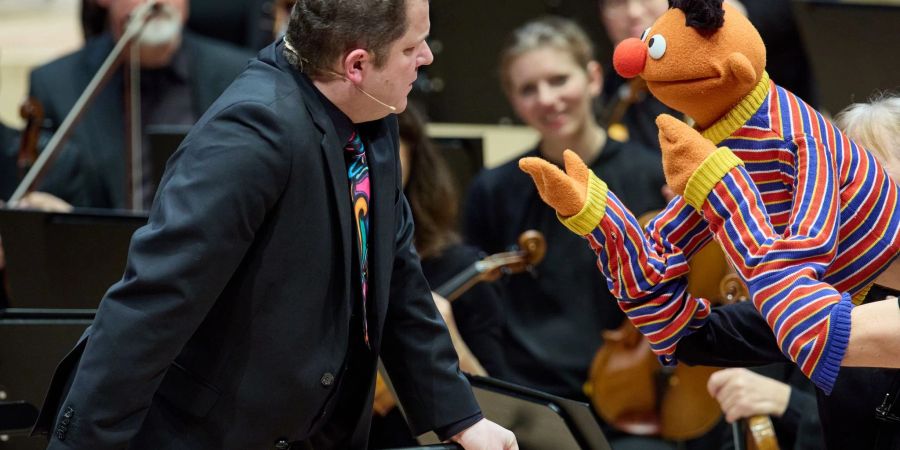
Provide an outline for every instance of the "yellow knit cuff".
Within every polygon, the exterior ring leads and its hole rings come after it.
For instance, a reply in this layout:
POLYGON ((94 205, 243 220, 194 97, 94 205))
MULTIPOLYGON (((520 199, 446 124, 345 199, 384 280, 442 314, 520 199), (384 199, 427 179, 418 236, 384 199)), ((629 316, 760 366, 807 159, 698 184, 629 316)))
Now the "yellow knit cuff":
POLYGON ((855 294, 852 298, 852 303, 856 306, 861 305, 865 299, 874 283, 870 283, 870 284, 866 286, 860 291, 855 294))
POLYGON ((607 201, 608 188, 606 183, 600 179, 590 170, 589 175, 587 194, 585 204, 579 213, 570 217, 563 217, 557 214, 557 218, 568 228, 575 233, 581 236, 589 234, 599 223, 604 218, 607 201))
POLYGON ((731 152, 729 148, 720 146, 717 150, 708 156, 694 173, 690 177, 685 188, 684 198, 689 204, 699 211, 713 188, 732 168, 743 165, 743 161, 731 152))

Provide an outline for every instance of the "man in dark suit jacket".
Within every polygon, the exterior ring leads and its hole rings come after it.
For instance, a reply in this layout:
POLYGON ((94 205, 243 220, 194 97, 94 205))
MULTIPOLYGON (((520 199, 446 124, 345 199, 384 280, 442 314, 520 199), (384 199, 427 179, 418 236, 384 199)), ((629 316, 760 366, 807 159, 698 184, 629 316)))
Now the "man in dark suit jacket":
POLYGON ((389 112, 403 109, 418 67, 433 60, 425 39, 429 29, 427 0, 366 0, 338 1, 300 0, 287 39, 295 45, 288 62, 284 42, 267 46, 197 123, 170 162, 150 212, 149 223, 134 234, 124 277, 106 293, 93 323, 56 372, 35 431, 50 433, 50 448, 212 449, 365 448, 371 412, 377 355, 382 358, 416 433, 432 430, 471 449, 515 449, 513 434, 482 417, 432 299, 412 243, 413 227, 409 206, 402 192, 396 119, 389 112), (361 136, 369 177, 369 202, 352 201, 345 146, 351 136, 361 136))
MULTIPOLYGON (((162 0, 162 13, 148 25, 151 43, 142 43, 141 64, 141 129, 154 125, 192 125, 234 79, 253 54, 241 48, 180 30, 187 15, 188 0, 162 0), (152 36, 159 28, 163 28, 163 36, 152 36)), ((54 194, 74 206, 108 208, 122 208, 126 205, 125 126, 125 98, 123 70, 118 70, 89 106, 81 121, 74 129, 68 146, 51 167, 39 190, 54 194)), ((108 9, 109 31, 88 40, 82 49, 38 68, 32 72, 30 80, 31 95, 39 100, 45 109, 47 126, 54 129, 61 124, 122 34, 129 15, 140 2, 134 0, 98 0, 99 5, 108 9)), ((150 202, 155 188, 152 173, 163 168, 146 168, 144 187, 146 194, 135 207, 139 209, 150 202)), ((143 145, 145 153, 150 151, 145 132, 143 145)), ((151 162, 147 155, 145 165, 151 162)))

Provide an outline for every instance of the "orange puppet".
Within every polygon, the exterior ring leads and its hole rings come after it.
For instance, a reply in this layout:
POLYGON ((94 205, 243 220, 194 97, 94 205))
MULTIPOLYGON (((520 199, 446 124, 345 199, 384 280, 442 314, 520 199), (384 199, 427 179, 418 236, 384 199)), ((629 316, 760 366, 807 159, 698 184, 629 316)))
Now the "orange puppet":
POLYGON ((693 128, 666 114, 657 118, 666 181, 678 195, 644 230, 622 204, 573 152, 565 152, 565 172, 540 158, 522 158, 519 166, 533 177, 542 198, 556 210, 561 221, 574 232, 585 237, 598 255, 598 264, 625 314, 646 336, 664 363, 672 363, 678 340, 704 324, 711 308, 705 299, 693 297, 686 291, 687 260, 714 237, 749 288, 753 303, 769 324, 783 353, 792 360, 824 391, 830 393, 848 342, 851 308, 864 296, 874 278, 889 265, 898 252, 900 217, 897 212, 898 188, 872 156, 849 139, 810 106, 769 79, 765 70, 766 52, 760 35, 745 17, 720 0, 672 0, 668 11, 640 36, 622 42, 615 50, 614 67, 624 77, 642 76, 654 97, 696 121, 693 128))

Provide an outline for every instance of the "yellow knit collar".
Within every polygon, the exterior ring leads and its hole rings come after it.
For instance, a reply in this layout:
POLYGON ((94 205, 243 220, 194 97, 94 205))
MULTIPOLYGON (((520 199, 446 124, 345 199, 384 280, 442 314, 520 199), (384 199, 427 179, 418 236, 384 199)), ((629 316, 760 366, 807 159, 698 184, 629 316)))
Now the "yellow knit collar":
POLYGON ((723 117, 701 133, 704 137, 713 143, 718 144, 732 134, 746 123, 758 110, 767 97, 769 92, 770 80, 768 74, 764 71, 761 79, 752 91, 748 94, 733 108, 723 117))

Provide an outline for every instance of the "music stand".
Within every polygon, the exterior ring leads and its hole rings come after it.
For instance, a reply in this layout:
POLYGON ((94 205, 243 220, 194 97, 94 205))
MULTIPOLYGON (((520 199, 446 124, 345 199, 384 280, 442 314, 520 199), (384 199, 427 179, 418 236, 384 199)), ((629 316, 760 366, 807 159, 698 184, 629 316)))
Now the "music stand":
MULTIPOLYGON (((488 377, 467 375, 474 393, 485 417, 515 433, 520 447, 524 449, 585 450, 612 450, 588 404, 552 395, 522 386, 488 377)), ((420 442, 428 443, 436 437, 427 435, 420 442)))
POLYGON ((0 209, 0 228, 7 261, 6 274, 9 286, 10 309, 39 308, 95 309, 107 289, 122 277, 131 236, 135 230, 146 223, 147 215, 96 210, 77 210, 72 213, 52 213, 30 210, 0 209))
POLYGON ((154 183, 153 186, 158 187, 164 173, 168 160, 177 149, 191 128, 191 125, 150 125, 145 128, 149 148, 144 150, 149 151, 150 169, 154 183))
POLYGON ((7 401, 0 401, 0 433, 7 436, 8 441, 0 445, 0 447, 21 450, 35 450, 47 448, 47 439, 42 437, 29 437, 30 430, 38 416, 38 409, 42 404, 56 366, 72 348, 91 321, 85 318, 18 318, 8 316, 4 311, 0 311, 0 387, 7 401))

